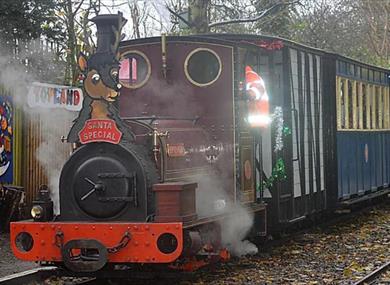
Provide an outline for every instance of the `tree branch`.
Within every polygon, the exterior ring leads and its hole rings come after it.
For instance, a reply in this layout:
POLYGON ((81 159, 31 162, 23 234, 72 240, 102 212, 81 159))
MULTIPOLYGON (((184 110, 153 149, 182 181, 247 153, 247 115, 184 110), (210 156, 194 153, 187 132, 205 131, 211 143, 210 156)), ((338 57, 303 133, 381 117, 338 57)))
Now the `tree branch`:
POLYGON ((261 14, 256 17, 252 18, 240 19, 236 19, 211 23, 209 24, 209 28, 228 24, 239 23, 254 22, 259 20, 267 16, 273 12, 277 9, 281 7, 285 7, 299 3, 299 0, 295 0, 295 1, 284 3, 278 3, 263 11, 261 14))
POLYGON ((84 0, 81 0, 79 4, 76 8, 74 12, 73 13, 70 11, 71 12, 73 17, 77 14, 78 11, 81 7, 84 2, 84 0))
POLYGON ((174 11, 168 6, 166 6, 166 7, 171 14, 172 14, 181 20, 187 25, 189 26, 187 27, 192 27, 193 25, 188 21, 180 15, 174 11))
POLYGON ((126 5, 130 2, 121 2, 123 3, 115 4, 110 4, 112 5, 108 4, 109 7, 114 8, 126 5))
MULTIPOLYGON (((107 5, 103 2, 101 2, 101 5, 105 8, 106 8, 109 13, 113 13, 112 12, 109 6, 107 5)), ((126 3, 127 5, 127 2, 126 3)))
POLYGON ((222 8, 226 11, 228 11, 233 14, 237 13, 238 12, 234 9, 229 7, 225 4, 213 4, 212 6, 215 8, 222 8))

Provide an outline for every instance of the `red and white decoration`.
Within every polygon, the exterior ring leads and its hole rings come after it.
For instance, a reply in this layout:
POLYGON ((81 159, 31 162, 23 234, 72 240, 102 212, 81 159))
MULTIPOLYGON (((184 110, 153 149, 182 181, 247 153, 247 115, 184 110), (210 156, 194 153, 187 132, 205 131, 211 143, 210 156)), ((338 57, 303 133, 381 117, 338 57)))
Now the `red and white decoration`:
POLYGON ((249 124, 253 127, 264 127, 268 126, 271 121, 269 114, 269 97, 263 79, 255 72, 254 72, 250 66, 246 66, 245 72, 246 80, 246 88, 247 94, 249 98, 248 107, 248 120, 249 124))
POLYGON ((85 144, 93 142, 105 142, 115 144, 119 143, 122 136, 122 132, 118 129, 116 124, 114 120, 106 119, 90 119, 85 122, 84 128, 79 132, 79 137, 81 144, 85 144))

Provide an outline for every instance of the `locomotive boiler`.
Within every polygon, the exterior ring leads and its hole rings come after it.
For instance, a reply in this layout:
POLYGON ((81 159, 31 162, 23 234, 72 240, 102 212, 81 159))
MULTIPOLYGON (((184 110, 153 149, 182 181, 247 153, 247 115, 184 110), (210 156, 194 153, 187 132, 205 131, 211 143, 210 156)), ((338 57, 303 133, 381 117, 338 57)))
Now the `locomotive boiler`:
POLYGON ((274 37, 251 35, 234 35, 166 36, 120 42, 124 18, 119 15, 100 15, 93 19, 98 31, 97 51, 90 56, 80 55, 78 64, 82 73, 85 96, 83 106, 68 135, 67 142, 74 146, 74 151, 63 167, 59 183, 60 201, 60 215, 53 216, 48 189, 42 188, 32 208, 33 221, 14 222, 11 226, 11 244, 15 255, 21 259, 59 265, 75 272, 89 272, 113 268, 117 265, 162 264, 175 269, 191 270, 218 260, 228 260, 231 240, 226 242, 226 232, 240 241, 248 235, 254 238, 291 227, 306 219, 359 201, 389 194, 390 154, 386 149, 390 127, 389 70, 364 64, 354 60, 274 37), (346 151, 344 142, 349 140, 352 151, 346 151))

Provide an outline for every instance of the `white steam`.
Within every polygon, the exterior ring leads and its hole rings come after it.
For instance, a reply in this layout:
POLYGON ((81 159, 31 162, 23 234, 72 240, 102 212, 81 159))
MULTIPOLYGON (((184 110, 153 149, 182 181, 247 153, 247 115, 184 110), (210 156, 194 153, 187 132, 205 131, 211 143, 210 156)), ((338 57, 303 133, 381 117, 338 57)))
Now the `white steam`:
POLYGON ((227 217, 220 221, 222 237, 222 245, 228 249, 234 256, 252 255, 258 252, 257 246, 246 239, 246 238, 253 225, 253 214, 244 207, 238 203, 234 203, 233 198, 223 189, 230 189, 229 185, 225 185, 226 181, 221 179, 217 174, 210 171, 208 175, 197 175, 194 180, 198 183, 198 188, 196 194, 197 215, 201 217, 223 214, 227 217))
MULTIPOLYGON (((0 84, 7 89, 11 93, 14 106, 23 111, 23 120, 25 124, 29 119, 31 124, 37 127, 40 131, 39 135, 35 134, 40 142, 35 154, 37 159, 42 167, 47 178, 51 195, 54 202, 54 208, 55 214, 59 214, 59 177, 61 169, 69 153, 69 145, 65 143, 61 143, 61 136, 66 136, 69 130, 71 122, 77 114, 61 109, 53 109, 33 108, 27 107, 27 98, 28 90, 32 82, 39 81, 38 78, 42 76, 42 71, 48 71, 53 77, 46 76, 44 81, 49 82, 57 76, 52 70, 63 70, 62 66, 57 66, 54 60, 54 56, 47 52, 19 54, 17 59, 13 56, 4 55, 0 49, 0 84), (39 71, 35 71, 23 64, 28 62, 28 57, 35 61, 39 61, 39 71)), ((26 191, 38 190, 36 189, 26 189, 26 191)), ((35 46, 31 42, 28 46, 35 46)))
POLYGON ((61 170, 70 152, 69 144, 61 142, 61 136, 66 136, 70 125, 75 114, 67 110, 55 109, 39 109, 40 122, 45 122, 43 125, 42 140, 36 151, 36 157, 43 168, 47 177, 51 197, 54 203, 54 214, 59 215, 59 183, 61 170))
POLYGON ((251 255, 257 254, 258 248, 246 238, 250 230, 253 225, 253 214, 248 211, 242 206, 238 204, 233 204, 229 209, 229 213, 228 217, 224 219, 221 223, 222 237, 222 242, 225 247, 228 248, 232 255, 236 256, 251 255))

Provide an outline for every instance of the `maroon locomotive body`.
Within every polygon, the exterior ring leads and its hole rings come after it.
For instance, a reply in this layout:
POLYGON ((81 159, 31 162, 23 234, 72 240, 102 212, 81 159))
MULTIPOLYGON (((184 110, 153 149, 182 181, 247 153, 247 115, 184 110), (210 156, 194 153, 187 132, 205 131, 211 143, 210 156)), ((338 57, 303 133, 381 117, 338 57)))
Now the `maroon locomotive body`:
MULTIPOLYGON (((201 204, 212 202, 211 196, 226 193, 226 197, 233 202, 243 193, 237 191, 236 166, 235 149, 236 131, 236 126, 234 91, 233 48, 228 45, 187 41, 168 37, 166 44, 167 54, 165 72, 163 65, 161 53, 162 48, 160 38, 151 39, 141 45, 134 42, 126 42, 122 43, 121 53, 125 59, 137 62, 138 66, 133 66, 134 69, 146 69, 145 78, 138 78, 135 83, 124 85, 119 106, 121 117, 126 119, 132 125, 131 119, 149 123, 161 133, 168 133, 162 138, 163 142, 161 155, 158 166, 162 175, 161 180, 165 182, 184 181, 192 181, 198 183, 197 192, 199 198, 206 196, 209 200, 203 200, 201 204), (211 70, 207 76, 195 73, 208 71, 200 69, 207 67, 207 58, 215 61, 215 70, 211 70), (195 76, 199 76, 203 81, 199 83, 192 79, 190 72, 195 76), (195 67, 189 72, 189 64, 201 66, 195 67), (209 192, 209 195, 202 195, 203 191, 209 192), (219 188, 211 191, 210 187, 219 188)), ((248 203, 254 201, 254 187, 252 179, 246 190, 251 192, 246 199, 248 203)), ((141 136, 147 130, 139 130, 141 136)), ((254 161, 250 161, 252 167, 254 161)))

